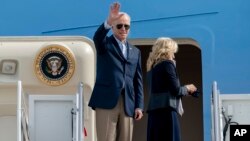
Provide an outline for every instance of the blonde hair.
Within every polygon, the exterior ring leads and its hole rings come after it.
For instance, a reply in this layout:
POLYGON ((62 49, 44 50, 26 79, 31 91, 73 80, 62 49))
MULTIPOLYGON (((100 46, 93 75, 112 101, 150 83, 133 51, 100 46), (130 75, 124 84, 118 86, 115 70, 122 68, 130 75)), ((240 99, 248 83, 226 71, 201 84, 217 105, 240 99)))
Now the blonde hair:
POLYGON ((161 37, 157 39, 152 48, 152 50, 149 55, 149 57, 147 61, 147 71, 151 70, 155 65, 165 60, 168 60, 172 58, 173 54, 177 52, 178 50, 178 45, 175 41, 170 38, 166 37, 161 37))

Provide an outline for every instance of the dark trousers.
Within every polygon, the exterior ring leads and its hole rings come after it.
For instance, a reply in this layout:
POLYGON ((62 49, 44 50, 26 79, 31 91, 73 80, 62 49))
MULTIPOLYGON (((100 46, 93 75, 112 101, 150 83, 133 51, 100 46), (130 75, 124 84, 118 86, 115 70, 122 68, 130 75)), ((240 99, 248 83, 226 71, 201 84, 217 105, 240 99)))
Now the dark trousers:
POLYGON ((154 110, 148 112, 148 118, 147 137, 147 141, 181 141, 180 132, 180 127, 177 113, 173 110, 171 109, 164 108, 160 109, 154 110))

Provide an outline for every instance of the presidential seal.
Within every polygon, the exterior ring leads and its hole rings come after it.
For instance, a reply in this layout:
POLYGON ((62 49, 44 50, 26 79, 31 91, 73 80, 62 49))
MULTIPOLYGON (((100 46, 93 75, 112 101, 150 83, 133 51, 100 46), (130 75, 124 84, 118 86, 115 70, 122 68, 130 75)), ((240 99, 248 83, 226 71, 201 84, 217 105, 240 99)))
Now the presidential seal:
POLYGON ((44 83, 51 86, 58 86, 64 84, 68 81, 69 81, 73 74, 74 74, 75 66, 75 59, 73 53, 67 48, 61 45, 55 44, 42 48, 36 57, 35 62, 35 72, 38 78, 44 83))

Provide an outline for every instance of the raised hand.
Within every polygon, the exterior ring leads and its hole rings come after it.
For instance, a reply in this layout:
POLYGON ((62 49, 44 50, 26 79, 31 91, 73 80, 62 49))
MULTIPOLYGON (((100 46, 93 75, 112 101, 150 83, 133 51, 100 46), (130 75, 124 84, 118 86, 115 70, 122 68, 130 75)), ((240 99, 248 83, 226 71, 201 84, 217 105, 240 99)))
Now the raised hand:
POLYGON ((118 19, 122 14, 118 13, 120 12, 120 3, 116 2, 112 4, 111 3, 110 9, 109 18, 108 16, 107 23, 111 26, 112 26, 114 21, 118 19))

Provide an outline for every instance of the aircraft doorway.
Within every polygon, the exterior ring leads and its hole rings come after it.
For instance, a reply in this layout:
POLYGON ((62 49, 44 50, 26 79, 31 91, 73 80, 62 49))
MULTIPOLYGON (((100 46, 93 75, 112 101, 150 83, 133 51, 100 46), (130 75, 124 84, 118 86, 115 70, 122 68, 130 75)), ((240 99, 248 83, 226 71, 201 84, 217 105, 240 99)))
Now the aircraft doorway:
MULTIPOLYGON (((180 119, 182 137, 182 141, 199 141, 203 140, 203 105, 202 100, 203 102, 202 89, 202 66, 201 49, 198 44, 194 40, 190 39, 183 39, 179 38, 174 40, 178 42, 179 48, 178 52, 174 55, 177 63, 177 69, 180 79, 182 85, 186 84, 191 83, 195 84, 199 90, 201 94, 200 94, 199 98, 188 97, 184 97, 183 99, 184 115, 180 119)), ((144 89, 145 105, 145 109, 147 108, 148 100, 149 99, 147 91, 146 82, 146 63, 148 56, 153 44, 156 39, 133 39, 129 41, 131 43, 141 50, 142 58, 142 65, 143 75, 144 89)), ((143 119, 135 122, 133 141, 146 141, 147 118, 147 114, 145 112, 143 119)))

